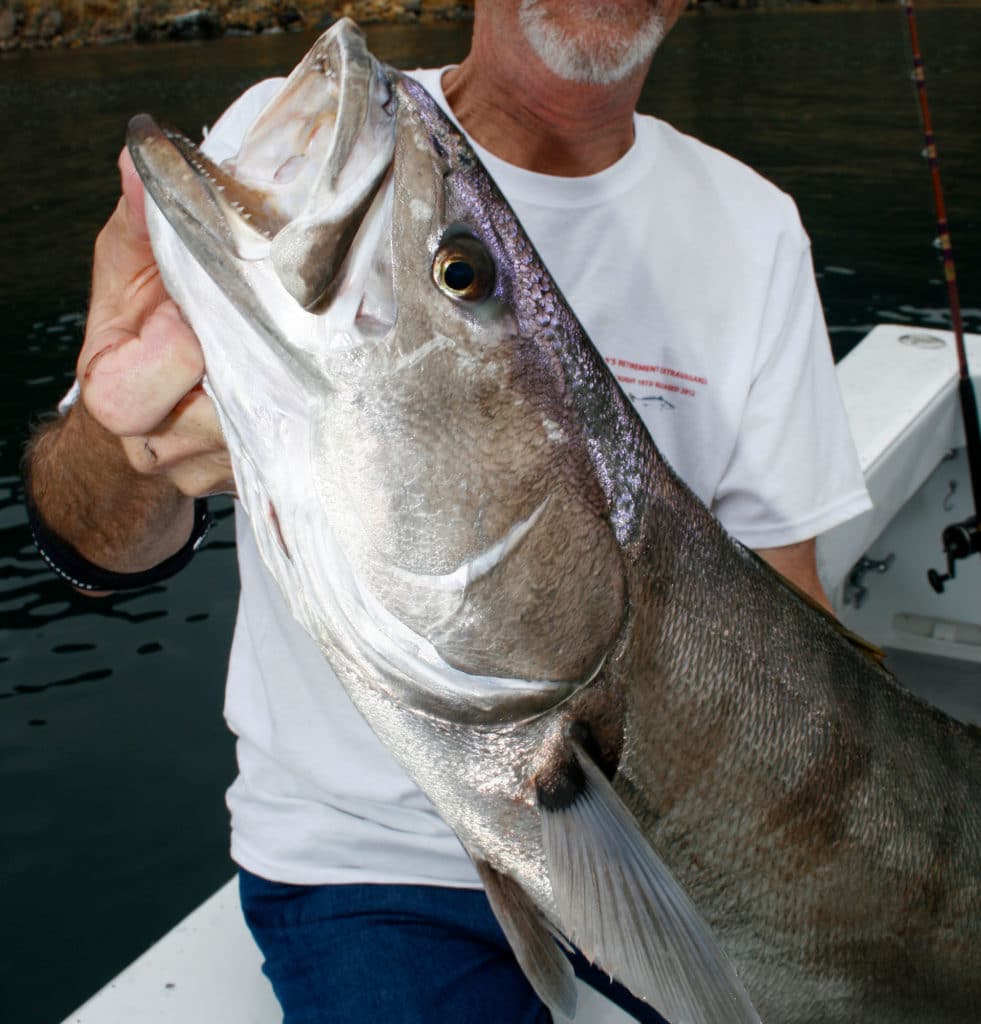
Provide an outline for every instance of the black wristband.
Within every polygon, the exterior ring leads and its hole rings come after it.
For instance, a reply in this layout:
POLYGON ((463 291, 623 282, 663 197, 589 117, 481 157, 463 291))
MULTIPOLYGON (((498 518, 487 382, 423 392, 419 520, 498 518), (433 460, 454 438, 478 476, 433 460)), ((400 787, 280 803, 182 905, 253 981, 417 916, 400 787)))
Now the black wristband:
POLYGON ((126 591, 144 588, 173 576, 187 565, 204 539, 214 520, 209 512, 206 499, 196 499, 194 503, 194 522, 190 537, 180 550, 152 568, 137 573, 120 573, 105 569, 87 560, 72 546, 48 528, 44 523, 28 492, 25 496, 25 504, 34 543, 40 555, 52 570, 75 587, 87 591, 126 591))

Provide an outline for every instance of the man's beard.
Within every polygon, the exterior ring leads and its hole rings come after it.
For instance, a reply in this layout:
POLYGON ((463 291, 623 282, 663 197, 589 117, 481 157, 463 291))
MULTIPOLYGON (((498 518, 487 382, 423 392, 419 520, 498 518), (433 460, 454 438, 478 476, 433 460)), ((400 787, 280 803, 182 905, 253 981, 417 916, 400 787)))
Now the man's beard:
POLYGON ((519 22, 526 39, 536 54, 554 74, 564 79, 586 84, 610 84, 621 81, 652 55, 666 33, 665 19, 652 9, 637 28, 613 24, 616 19, 604 5, 590 3, 580 4, 582 18, 596 26, 596 30, 576 35, 567 31, 541 7, 540 0, 520 0, 519 22))

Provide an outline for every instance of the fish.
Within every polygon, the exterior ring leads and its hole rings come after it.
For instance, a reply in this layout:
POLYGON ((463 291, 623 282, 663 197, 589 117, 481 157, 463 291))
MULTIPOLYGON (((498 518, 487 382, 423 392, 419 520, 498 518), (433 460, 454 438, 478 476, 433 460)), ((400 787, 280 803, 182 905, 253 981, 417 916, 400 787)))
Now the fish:
POLYGON ((573 1016, 577 997, 566 950, 573 946, 675 1024, 973 1023, 981 1003, 981 735, 905 691, 864 644, 730 536, 665 461, 465 137, 417 82, 375 59, 355 23, 343 18, 320 38, 248 131, 236 156, 218 166, 185 137, 140 114, 129 123, 127 143, 147 191, 152 244, 165 284, 201 340, 207 377, 233 462, 237 492, 264 560, 294 615, 320 647, 357 708, 450 825, 472 858, 519 963, 545 1002, 573 1016))

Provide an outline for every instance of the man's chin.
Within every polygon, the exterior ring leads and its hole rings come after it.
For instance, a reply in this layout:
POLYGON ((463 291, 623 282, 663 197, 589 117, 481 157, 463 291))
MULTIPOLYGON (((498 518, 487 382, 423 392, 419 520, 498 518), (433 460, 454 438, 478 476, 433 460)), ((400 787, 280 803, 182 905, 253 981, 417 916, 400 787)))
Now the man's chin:
POLYGON ((610 85, 624 80, 649 60, 666 33, 668 25, 660 14, 650 12, 640 26, 629 30, 599 18, 587 20, 573 32, 542 9, 537 0, 522 0, 519 10, 519 22, 525 38, 535 53, 552 73, 561 78, 583 84, 610 85))

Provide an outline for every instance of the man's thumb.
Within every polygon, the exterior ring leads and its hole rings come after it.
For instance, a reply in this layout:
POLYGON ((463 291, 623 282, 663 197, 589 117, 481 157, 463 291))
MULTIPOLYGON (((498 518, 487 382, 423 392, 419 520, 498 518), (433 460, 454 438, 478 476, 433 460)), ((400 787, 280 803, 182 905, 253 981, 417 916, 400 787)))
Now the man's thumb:
POLYGON ((122 191, 128 207, 127 216, 133 231, 145 237, 147 236, 144 200, 144 186, 134 165, 128 149, 124 147, 121 151, 118 161, 122 191))

